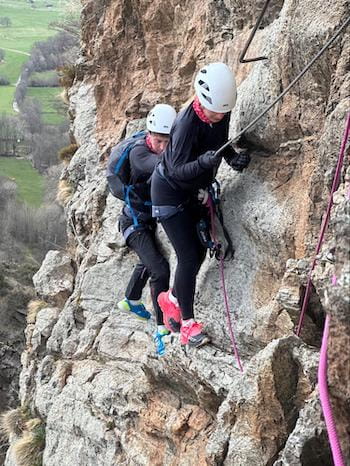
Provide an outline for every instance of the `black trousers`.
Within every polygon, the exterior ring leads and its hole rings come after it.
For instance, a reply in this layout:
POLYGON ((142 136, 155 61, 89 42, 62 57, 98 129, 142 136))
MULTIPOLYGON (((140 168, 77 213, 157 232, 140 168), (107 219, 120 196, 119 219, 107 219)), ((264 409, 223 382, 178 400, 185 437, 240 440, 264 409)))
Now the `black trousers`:
POLYGON ((206 249, 201 243, 198 236, 196 227, 197 223, 203 214, 200 207, 188 205, 183 210, 168 219, 160 219, 162 225, 176 253, 178 261, 175 276, 173 291, 179 302, 182 312, 182 319, 189 319, 194 317, 193 307, 196 281, 196 277, 203 262, 206 254, 206 249))
MULTIPOLYGON (((140 262, 135 266, 127 287, 125 295, 128 299, 135 300, 141 300, 142 292, 149 278, 150 278, 150 288, 153 305, 156 315, 157 325, 163 325, 163 315, 157 301, 157 298, 160 292, 165 291, 169 289, 170 270, 168 262, 161 252, 156 236, 156 222, 152 220, 148 223, 144 223, 140 222, 141 228, 130 235, 127 240, 127 245, 138 254, 140 262)), ((132 223, 132 220, 124 215, 119 216, 120 227, 123 233, 132 223)))

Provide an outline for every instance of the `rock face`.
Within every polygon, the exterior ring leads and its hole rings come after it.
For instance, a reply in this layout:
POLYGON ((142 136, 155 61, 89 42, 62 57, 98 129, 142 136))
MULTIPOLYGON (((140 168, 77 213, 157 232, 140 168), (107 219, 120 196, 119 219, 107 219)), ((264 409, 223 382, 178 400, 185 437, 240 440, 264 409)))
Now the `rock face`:
MULTIPOLYGON (((251 466, 332 465, 319 402, 316 377, 320 337, 325 312, 331 313, 330 370, 329 381, 344 455, 349 458, 349 356, 343 349, 349 346, 349 303, 347 295, 350 279, 348 256, 349 218, 349 177, 343 176, 321 257, 314 273, 314 289, 301 340, 293 334, 310 264, 334 171, 349 102, 349 33, 342 35, 289 94, 246 135, 253 148, 250 168, 240 175, 222 164, 218 177, 222 185, 224 218, 236 250, 235 261, 225 263, 226 281, 244 373, 240 373, 232 356, 224 314, 217 262, 207 259, 199 273, 196 300, 196 317, 205 323, 213 343, 199 350, 185 350, 174 340, 163 359, 155 358, 152 343, 153 321, 145 324, 115 310, 115 302, 122 296, 136 258, 126 247, 115 226, 121 203, 108 194, 103 170, 106 152, 126 130, 126 121, 143 117, 153 104, 166 101, 179 107, 192 93, 191 84, 195 70, 204 62, 226 60, 238 75, 238 101, 230 122, 234 134, 268 105, 316 53, 347 16, 347 2, 272 1, 248 55, 267 54, 269 61, 239 66, 238 55, 264 2, 211 1, 207 2, 171 1, 167 3, 123 0, 119 2, 84 1, 81 57, 77 66, 77 78, 70 92, 72 124, 79 148, 61 176, 74 190, 66 205, 68 234, 70 238, 69 257, 48 255, 36 277, 37 292, 49 302, 27 334, 27 350, 23 353, 20 385, 21 403, 29 403, 46 425, 45 465, 234 465, 251 466), (330 277, 336 273, 337 286, 330 286, 330 277), (326 261, 331 250, 335 260, 326 261)), ((173 252, 167 246, 173 270, 175 265, 173 252)))
MULTIPOLYGON (((25 347, 25 341, 23 330, 26 324, 26 307, 28 303, 34 296, 34 291, 32 286, 30 277, 34 271, 32 264, 28 264, 23 257, 21 265, 11 262, 0 261, 0 319, 1 323, 0 330, 0 413, 17 406, 18 402, 18 397, 19 385, 18 381, 21 368, 20 360, 21 354, 25 347)), ((4 457, 7 448, 5 442, 1 442, 0 449, 0 463, 3 464, 4 457)))

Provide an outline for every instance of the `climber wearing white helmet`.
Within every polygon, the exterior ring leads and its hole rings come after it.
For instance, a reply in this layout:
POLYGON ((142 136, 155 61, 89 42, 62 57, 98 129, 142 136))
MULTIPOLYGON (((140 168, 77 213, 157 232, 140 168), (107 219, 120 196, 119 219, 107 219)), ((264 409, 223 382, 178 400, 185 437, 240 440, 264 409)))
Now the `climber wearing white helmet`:
POLYGON ((148 320, 151 316, 141 301, 142 292, 149 277, 153 306, 156 314, 157 330, 154 336, 157 354, 163 355, 165 351, 164 337, 170 333, 164 326, 162 313, 157 301, 159 293, 169 288, 169 264, 160 249, 156 237, 156 222, 151 213, 150 181, 153 171, 169 141, 169 136, 171 128, 176 116, 176 110, 168 104, 158 104, 148 113, 146 125, 148 132, 145 137, 138 140, 130 150, 129 154, 130 174, 129 184, 133 186, 133 194, 143 201, 135 206, 126 202, 119 220, 119 225, 128 246, 136 252, 139 257, 140 261, 135 267, 126 290, 125 298, 117 304, 120 310, 131 312, 140 318, 148 320))
POLYGON ((153 173, 151 193, 153 215, 158 218, 175 250, 177 257, 177 264, 173 289, 159 294, 158 301, 163 312, 165 326, 172 331, 181 333, 181 341, 182 345, 200 346, 208 342, 210 338, 203 332, 202 325, 194 320, 193 306, 195 290, 196 277, 207 251, 200 241, 197 231, 197 224, 203 214, 203 206, 198 200, 198 192, 209 187, 213 181, 223 155, 229 165, 236 170, 241 171, 249 164, 249 156, 235 153, 231 145, 218 156, 215 152, 228 140, 230 113, 236 103, 236 88, 234 75, 225 63, 212 63, 202 68, 195 77, 196 96, 193 102, 177 116, 170 135, 170 140, 161 162, 153 173))

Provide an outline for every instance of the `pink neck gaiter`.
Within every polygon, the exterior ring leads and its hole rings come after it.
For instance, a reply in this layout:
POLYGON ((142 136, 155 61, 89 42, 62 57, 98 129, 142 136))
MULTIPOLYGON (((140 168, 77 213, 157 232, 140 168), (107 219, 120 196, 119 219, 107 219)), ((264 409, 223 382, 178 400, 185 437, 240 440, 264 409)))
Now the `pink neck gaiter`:
POLYGON ((192 105, 195 112, 200 119, 202 121, 207 124, 212 124, 212 122, 208 119, 204 113, 203 108, 199 101, 198 97, 195 97, 195 99, 192 105))

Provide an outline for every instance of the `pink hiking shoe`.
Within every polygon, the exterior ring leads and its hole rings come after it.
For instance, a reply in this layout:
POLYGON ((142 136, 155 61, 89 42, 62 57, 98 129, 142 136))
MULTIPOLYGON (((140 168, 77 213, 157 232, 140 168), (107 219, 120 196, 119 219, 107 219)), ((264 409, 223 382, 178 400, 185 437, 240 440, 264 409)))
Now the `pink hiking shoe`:
POLYGON ((197 322, 193 321, 190 325, 182 325, 181 328, 180 339, 181 345, 188 345, 192 347, 199 347, 204 345, 210 341, 210 338, 202 331, 203 325, 197 322))
POLYGON ((157 300, 160 307, 163 313, 164 320, 164 324, 167 329, 174 333, 180 332, 181 322, 181 312, 180 307, 171 301, 169 296, 171 289, 165 292, 161 292, 158 296, 157 300))

